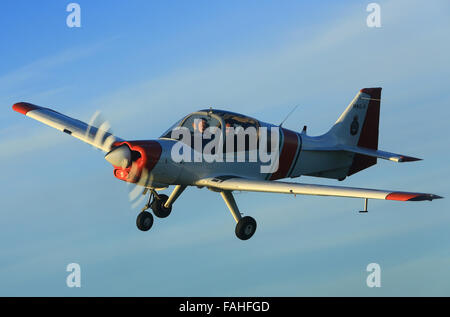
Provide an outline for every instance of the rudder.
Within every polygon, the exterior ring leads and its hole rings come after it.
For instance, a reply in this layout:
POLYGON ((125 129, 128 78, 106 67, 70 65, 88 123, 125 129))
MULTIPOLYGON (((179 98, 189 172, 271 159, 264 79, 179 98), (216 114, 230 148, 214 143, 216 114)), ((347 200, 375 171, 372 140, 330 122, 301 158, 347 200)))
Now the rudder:
MULTIPOLYGON (((380 105, 381 92, 382 88, 367 88, 361 89, 327 134, 334 139, 337 144, 360 147, 377 150, 378 146, 379 125, 380 105)), ((348 172, 348 176, 358 172, 371 166, 376 164, 377 160, 376 157, 372 157, 361 154, 355 154, 351 165, 348 172)))
MULTIPOLYGON (((361 131, 357 146, 360 147, 376 150, 378 149, 379 127, 381 88, 364 88, 359 92, 369 99, 369 101, 365 118, 361 131)), ((355 154, 352 165, 350 167, 348 174, 349 176, 376 164, 378 158, 360 154, 355 154)))

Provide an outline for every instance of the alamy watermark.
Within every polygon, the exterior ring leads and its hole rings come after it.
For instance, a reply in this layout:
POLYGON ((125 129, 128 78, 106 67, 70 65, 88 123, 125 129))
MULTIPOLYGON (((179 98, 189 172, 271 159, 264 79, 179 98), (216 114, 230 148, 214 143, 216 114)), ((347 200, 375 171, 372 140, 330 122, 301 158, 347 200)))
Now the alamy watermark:
POLYGON ((208 163, 219 162, 261 162, 260 173, 273 173, 278 170, 279 162, 280 132, 278 127, 271 127, 269 132, 267 127, 258 127, 250 126, 245 128, 240 126, 226 127, 224 132, 218 127, 206 127, 203 119, 197 119, 193 122, 194 130, 184 127, 177 127, 171 131, 171 138, 179 141, 171 148, 171 157, 173 161, 177 163, 184 162, 204 162, 208 163))
POLYGON ((66 11, 71 13, 67 16, 66 21, 66 25, 70 28, 76 27, 79 28, 81 27, 81 8, 79 4, 77 3, 69 3, 66 8, 66 11))
POLYGON ((377 287, 377 288, 381 287, 381 268, 379 264, 377 263, 371 263, 367 265, 366 270, 367 272, 371 272, 367 277, 366 281, 366 285, 370 288, 372 288, 377 287))
POLYGON ((366 10, 366 11, 371 13, 366 17, 366 23, 369 28, 380 28, 381 26, 381 8, 379 4, 377 3, 371 3, 367 5, 366 10))
POLYGON ((80 288, 81 286, 81 268, 79 264, 77 263, 71 263, 67 265, 66 270, 66 271, 71 273, 66 277, 66 283, 67 287, 71 288, 75 287, 80 288))

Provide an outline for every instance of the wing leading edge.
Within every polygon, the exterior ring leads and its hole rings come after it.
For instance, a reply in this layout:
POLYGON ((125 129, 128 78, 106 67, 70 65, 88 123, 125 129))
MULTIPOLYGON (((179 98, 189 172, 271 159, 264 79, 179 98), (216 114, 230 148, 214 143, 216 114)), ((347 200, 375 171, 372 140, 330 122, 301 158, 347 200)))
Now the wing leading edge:
POLYGON ((196 182, 196 186, 205 186, 214 190, 265 192, 291 194, 345 197, 357 198, 378 199, 404 201, 418 201, 438 199, 443 197, 434 194, 407 192, 394 191, 371 189, 335 186, 308 184, 261 180, 256 180, 234 177, 217 177, 202 179, 196 182))
POLYGON ((13 110, 43 123, 57 129, 106 152, 110 151, 112 144, 116 141, 122 141, 121 139, 114 136, 106 130, 110 127, 105 124, 98 127, 89 125, 81 121, 67 116, 51 109, 24 102, 20 102, 13 105, 13 110))

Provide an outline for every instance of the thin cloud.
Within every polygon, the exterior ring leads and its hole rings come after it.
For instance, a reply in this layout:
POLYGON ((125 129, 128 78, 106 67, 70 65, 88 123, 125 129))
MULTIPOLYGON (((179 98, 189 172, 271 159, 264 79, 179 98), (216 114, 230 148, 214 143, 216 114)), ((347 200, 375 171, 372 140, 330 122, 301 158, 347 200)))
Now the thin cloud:
POLYGON ((0 76, 0 87, 1 91, 7 91, 15 89, 21 89, 26 81, 37 80, 45 74, 53 69, 63 66, 80 59, 88 57, 103 49, 110 42, 116 38, 106 40, 100 41, 90 45, 75 47, 68 49, 50 56, 41 58, 10 72, 0 76))

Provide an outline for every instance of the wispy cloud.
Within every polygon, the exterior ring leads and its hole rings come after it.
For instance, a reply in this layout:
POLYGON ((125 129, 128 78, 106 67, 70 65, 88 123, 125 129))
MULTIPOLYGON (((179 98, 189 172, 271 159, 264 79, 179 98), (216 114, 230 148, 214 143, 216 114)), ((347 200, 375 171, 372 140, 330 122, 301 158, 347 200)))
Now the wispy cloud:
POLYGON ((0 87, 1 91, 7 91, 13 89, 22 89, 25 82, 32 80, 38 80, 44 76, 50 71, 56 68, 61 67, 75 61, 88 57, 104 48, 106 44, 112 40, 110 39, 97 42, 90 45, 75 47, 62 51, 50 56, 41 58, 10 72, 0 76, 0 87))

